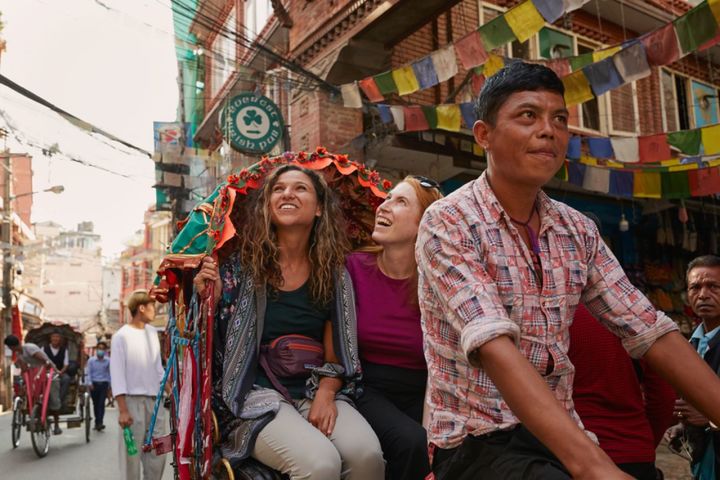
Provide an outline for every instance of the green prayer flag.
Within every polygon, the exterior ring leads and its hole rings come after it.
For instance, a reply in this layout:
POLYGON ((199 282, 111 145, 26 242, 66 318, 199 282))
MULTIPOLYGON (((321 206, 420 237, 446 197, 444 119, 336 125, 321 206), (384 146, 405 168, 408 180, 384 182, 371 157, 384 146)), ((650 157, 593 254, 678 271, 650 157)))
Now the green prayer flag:
POLYGON ((570 57, 569 62, 571 66, 572 72, 577 71, 588 65, 593 63, 593 57, 592 52, 589 52, 578 56, 570 57))
POLYGON ((701 129, 692 129, 694 130, 675 131, 677 132, 668 133, 667 137, 668 143, 672 146, 677 148, 682 152, 689 155, 695 155, 699 154, 701 142, 701 129))
POLYGON ((662 191, 661 196, 662 198, 673 199, 687 198, 691 196, 688 174, 687 170, 678 172, 661 173, 661 179, 662 191))
POLYGON ((373 77, 380 91, 383 96, 398 92, 398 90, 391 71, 389 71, 376 75, 373 77))
POLYGON ((568 181, 568 177, 567 162, 563 162, 563 163, 559 170, 555 173, 555 178, 560 179, 558 180, 568 181))
POLYGON ((699 46, 714 38, 718 28, 718 24, 706 0, 695 7, 684 15, 678 18, 673 21, 682 52, 684 54, 697 50, 699 46))
POLYGON ((437 129, 438 121, 437 116, 437 112, 434 106, 423 106, 421 107, 427 122, 430 129, 437 129))
POLYGON ((489 52, 494 49, 502 46, 516 40, 516 37, 506 20, 504 15, 500 15, 484 25, 480 26, 479 31, 486 51, 489 52))

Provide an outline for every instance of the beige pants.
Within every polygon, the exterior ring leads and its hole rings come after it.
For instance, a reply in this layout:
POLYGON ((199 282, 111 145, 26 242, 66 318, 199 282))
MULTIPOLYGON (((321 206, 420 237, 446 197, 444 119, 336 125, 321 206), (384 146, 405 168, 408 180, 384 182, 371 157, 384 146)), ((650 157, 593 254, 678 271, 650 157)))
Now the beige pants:
POLYGON ((336 401, 338 413, 334 430, 331 436, 327 437, 306 420, 309 412, 312 401, 307 399, 296 402, 297 409, 284 401, 275 418, 259 433, 252 455, 255 459, 276 470, 289 475, 292 480, 383 480, 385 467, 380 444, 374 432, 364 419, 351 405, 343 401, 336 401))
MULTIPOLYGON (((131 428, 138 452, 135 456, 128 456, 123 436, 123 430, 120 429, 119 445, 120 471, 122 480, 140 480, 142 467, 142 479, 147 480, 161 480, 166 461, 166 455, 157 456, 154 452, 143 453, 142 448, 146 433, 150 423, 155 401, 152 397, 142 396, 132 396, 126 395, 125 399, 128 411, 133 420, 131 428)), ((159 409, 154 431, 154 436, 161 436, 167 433, 166 419, 166 410, 162 405, 159 409)))

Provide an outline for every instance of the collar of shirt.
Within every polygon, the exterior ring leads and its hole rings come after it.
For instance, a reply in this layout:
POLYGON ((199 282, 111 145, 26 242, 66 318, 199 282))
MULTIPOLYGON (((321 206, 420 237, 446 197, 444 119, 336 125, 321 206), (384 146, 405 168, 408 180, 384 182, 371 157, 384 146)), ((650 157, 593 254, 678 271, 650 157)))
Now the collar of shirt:
POLYGON ((695 330, 691 336, 691 340, 698 340, 698 345, 697 350, 700 355, 704 356, 708 348, 709 343, 715 336, 720 331, 720 327, 717 327, 706 334, 705 331, 704 324, 701 322, 695 330))
MULTIPOLYGON (((505 222, 507 226, 511 225, 515 228, 511 218, 497 198, 487 178, 487 173, 485 170, 473 185, 473 189, 475 197, 480 209, 484 209, 490 218, 496 222, 502 218, 505 222)), ((559 214, 552 201, 542 190, 539 190, 537 198, 538 211, 541 222, 541 226, 538 235, 542 235, 543 231, 554 226, 556 222, 556 218, 559 214)))

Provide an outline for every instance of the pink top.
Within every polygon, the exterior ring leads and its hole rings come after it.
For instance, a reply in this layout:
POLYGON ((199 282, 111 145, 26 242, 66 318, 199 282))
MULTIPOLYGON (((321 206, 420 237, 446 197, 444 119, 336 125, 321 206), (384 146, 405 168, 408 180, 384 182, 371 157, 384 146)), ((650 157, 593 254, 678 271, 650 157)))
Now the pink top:
POLYGON ((416 301, 409 302, 412 281, 405 279, 401 280, 393 279, 383 274, 378 267, 375 254, 356 252, 347 257, 346 266, 352 279, 356 298, 357 326, 360 360, 373 363, 417 370, 426 370, 426 365, 423 350, 423 345, 419 306, 416 301))

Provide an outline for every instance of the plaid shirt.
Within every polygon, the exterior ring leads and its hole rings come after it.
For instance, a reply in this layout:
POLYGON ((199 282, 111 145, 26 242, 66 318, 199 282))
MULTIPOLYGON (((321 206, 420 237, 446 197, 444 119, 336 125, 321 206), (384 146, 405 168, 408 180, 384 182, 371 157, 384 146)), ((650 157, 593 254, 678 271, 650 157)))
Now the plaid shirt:
POLYGON ((519 423, 487 374, 468 359, 471 353, 490 340, 506 334, 513 339, 521 352, 543 377, 559 401, 582 428, 572 402, 573 366, 568 358, 569 328, 577 304, 582 301, 594 316, 621 339, 632 357, 641 357, 658 337, 678 328, 671 319, 654 309, 648 300, 630 283, 616 259, 602 240, 594 223, 580 213, 540 192, 537 203, 542 224, 539 233, 541 277, 533 272, 533 255, 495 196, 484 175, 431 206, 421 222, 416 249, 419 271, 419 290, 425 353, 429 371, 429 401, 431 416, 428 434, 429 441, 442 448, 456 447, 468 434, 481 435, 519 423))

